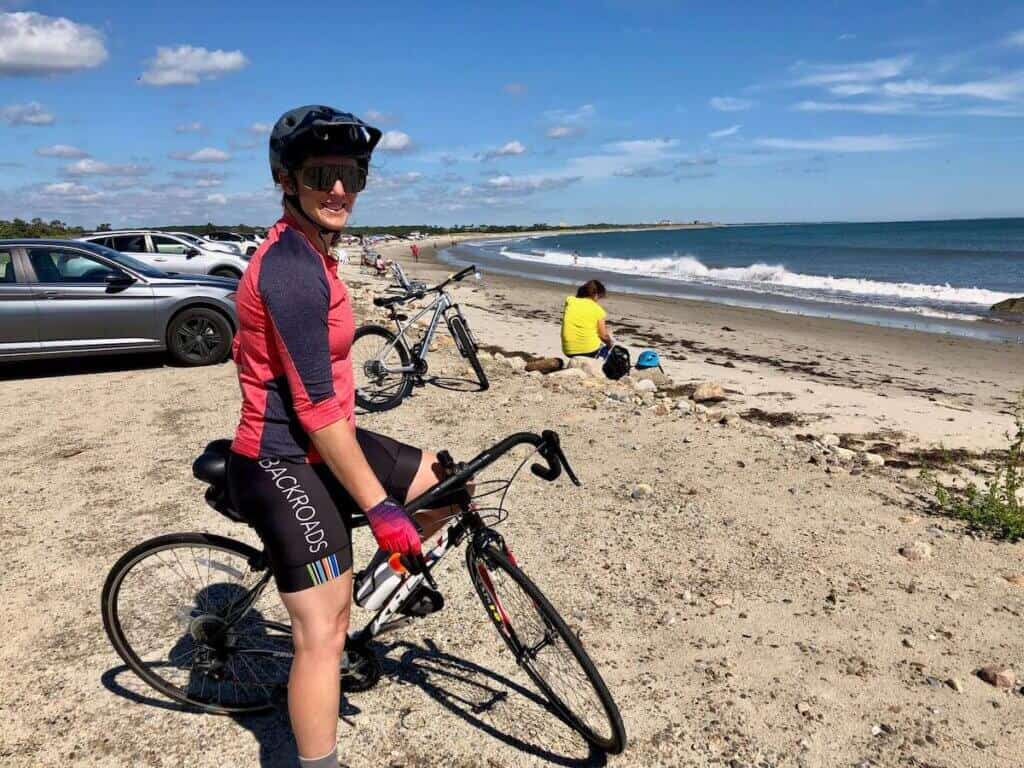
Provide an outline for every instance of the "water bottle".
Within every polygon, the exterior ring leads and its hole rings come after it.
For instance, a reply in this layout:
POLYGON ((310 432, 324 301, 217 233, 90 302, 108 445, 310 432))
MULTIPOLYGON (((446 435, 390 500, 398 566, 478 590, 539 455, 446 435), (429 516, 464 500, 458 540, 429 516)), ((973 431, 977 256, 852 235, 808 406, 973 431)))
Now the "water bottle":
MULTIPOLYGON (((388 553, 378 550, 367 568, 363 573, 355 589, 354 599, 359 606, 365 609, 374 611, 380 608, 399 586, 407 575, 404 569, 399 570, 393 567, 388 553)), ((400 563, 396 559, 395 564, 401 569, 400 563)))

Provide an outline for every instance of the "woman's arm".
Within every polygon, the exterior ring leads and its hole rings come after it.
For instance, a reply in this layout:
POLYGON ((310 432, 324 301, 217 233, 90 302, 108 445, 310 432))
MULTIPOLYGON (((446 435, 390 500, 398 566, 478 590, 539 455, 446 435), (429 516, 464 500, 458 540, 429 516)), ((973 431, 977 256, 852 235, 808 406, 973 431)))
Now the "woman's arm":
POLYGON ((353 425, 345 420, 340 420, 309 434, 317 451, 327 464, 334 475, 363 511, 370 509, 387 497, 386 492, 368 463, 356 439, 353 425))
POLYGON ((614 339, 610 332, 607 328, 605 320, 603 318, 597 321, 597 328, 599 337, 604 343, 610 347, 614 344, 614 339))

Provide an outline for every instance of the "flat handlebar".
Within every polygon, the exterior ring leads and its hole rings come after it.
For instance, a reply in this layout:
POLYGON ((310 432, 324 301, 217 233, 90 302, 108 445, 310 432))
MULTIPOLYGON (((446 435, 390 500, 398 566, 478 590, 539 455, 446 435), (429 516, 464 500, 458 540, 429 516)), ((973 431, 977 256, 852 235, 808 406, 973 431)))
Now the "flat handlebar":
POLYGON ((460 281, 470 274, 475 273, 476 269, 475 265, 471 265, 458 272, 451 275, 446 279, 440 283, 432 287, 419 289, 395 296, 383 297, 376 297, 372 300, 375 306, 384 307, 405 303, 409 301, 422 299, 426 294, 442 291, 449 283, 460 281))
POLYGON ((465 485, 477 473, 496 461, 513 448, 522 444, 534 445, 546 462, 546 466, 538 462, 531 465, 531 471, 537 476, 550 482, 558 478, 564 469, 572 482, 579 487, 580 483, 570 466, 560 446, 560 441, 557 433, 551 430, 544 430, 541 435, 527 432, 515 433, 505 438, 460 466, 456 472, 405 505, 405 510, 411 514, 422 509, 432 508, 437 500, 465 485))

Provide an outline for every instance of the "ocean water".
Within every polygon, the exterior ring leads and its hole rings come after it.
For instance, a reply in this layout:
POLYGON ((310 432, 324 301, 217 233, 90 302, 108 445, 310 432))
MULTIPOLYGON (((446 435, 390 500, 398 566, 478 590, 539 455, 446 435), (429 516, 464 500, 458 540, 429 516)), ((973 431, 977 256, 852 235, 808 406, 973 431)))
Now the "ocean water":
POLYGON ((572 283, 596 276, 614 289, 699 299, 889 324, 1004 338, 1024 333, 1022 328, 993 331, 963 327, 989 318, 989 306, 1007 298, 1024 296, 1024 219, 995 219, 915 222, 778 225, 747 225, 695 230, 654 230, 532 237, 472 243, 449 252, 450 259, 461 262, 478 261, 484 267, 572 283))

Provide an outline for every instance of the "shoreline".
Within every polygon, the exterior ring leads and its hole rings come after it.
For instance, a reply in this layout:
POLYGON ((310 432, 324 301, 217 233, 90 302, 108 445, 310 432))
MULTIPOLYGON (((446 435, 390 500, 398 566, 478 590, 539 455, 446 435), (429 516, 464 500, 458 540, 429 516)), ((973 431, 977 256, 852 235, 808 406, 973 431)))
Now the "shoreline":
MULTIPOLYGON (((1024 363, 1024 345, 862 323, 841 319, 790 314, 765 309, 724 305, 695 299, 683 301, 654 295, 612 293, 605 302, 609 326, 635 357, 642 348, 654 348, 663 356, 665 371, 679 383, 713 379, 738 392, 744 406, 794 422, 778 429, 791 435, 833 433, 850 437, 870 435, 902 452, 941 447, 983 452, 1005 448, 1024 363)), ((485 272, 482 284, 468 281, 454 289, 481 343, 540 356, 561 356, 558 328, 566 285, 528 276, 485 272)), ((449 246, 449 239, 422 242, 419 264, 413 263, 406 244, 390 244, 380 250, 389 258, 397 258, 412 278, 434 281, 450 272, 438 253, 449 246)))

